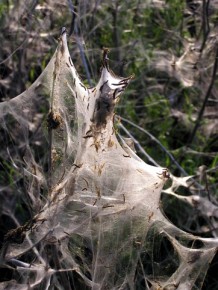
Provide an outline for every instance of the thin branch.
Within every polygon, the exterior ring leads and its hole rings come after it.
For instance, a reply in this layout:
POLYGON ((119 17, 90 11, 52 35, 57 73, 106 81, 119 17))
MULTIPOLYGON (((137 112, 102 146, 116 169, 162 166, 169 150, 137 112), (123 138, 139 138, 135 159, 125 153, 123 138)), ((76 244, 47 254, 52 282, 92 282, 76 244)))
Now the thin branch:
MULTIPOLYGON (((79 49, 81 58, 83 63, 86 74, 87 79, 90 87, 92 86, 91 76, 89 71, 88 64, 86 60, 86 58, 83 47, 79 38, 79 32, 77 22, 77 18, 78 14, 76 13, 75 8, 72 2, 72 0, 68 0, 69 6, 69 8, 72 14, 72 20, 70 30, 70 36, 74 31, 76 42, 77 44, 79 49)), ((76 3, 77 5, 77 0, 76 3)))
POLYGON ((209 8, 210 0, 203 0, 202 15, 202 28, 201 28, 203 31, 203 41, 200 50, 201 54, 203 52, 204 48, 210 32, 209 19, 209 8))
POLYGON ((216 54, 213 69, 211 80, 211 81, 208 88, 205 96, 204 101, 198 115, 198 117, 195 124, 193 131, 189 140, 189 143, 192 143, 196 134, 197 130, 200 125, 201 121, 206 105, 211 93, 216 77, 217 68, 218 64, 218 46, 216 49, 216 54))
POLYGON ((23 46, 27 40, 27 37, 25 37, 25 38, 19 46, 7 57, 5 58, 7 59, 2 60, 0 63, 0 65, 6 62, 18 51, 23 48, 23 46))
MULTIPOLYGON (((135 145, 143 155, 145 155, 149 162, 150 162, 154 165, 158 167, 160 167, 160 165, 145 151, 139 143, 134 137, 125 127, 122 123, 119 123, 118 126, 119 127, 133 140, 135 145)), ((119 137, 119 134, 118 135, 119 137)))
POLYGON ((188 174, 179 164, 175 159, 171 153, 161 144, 161 142, 150 133, 146 130, 137 125, 131 121, 128 120, 124 118, 119 116, 120 119, 125 122, 130 124, 131 125, 144 133, 148 136, 149 136, 151 140, 158 144, 164 152, 168 155, 171 160, 176 166, 184 176, 188 176, 188 174))
POLYGON ((72 18, 70 27, 69 36, 71 36, 74 31, 75 27, 75 23, 77 14, 76 7, 78 5, 78 1, 76 1, 75 6, 75 8, 71 0, 68 0, 69 7, 72 15, 72 18))
MULTIPOLYGON (((121 40, 119 33, 118 16, 119 18, 119 1, 115 1, 114 6, 111 11, 113 24, 113 40, 114 46, 116 50, 116 56, 119 63, 121 62, 120 45, 120 38, 121 40)), ((120 73, 122 76, 122 67, 120 67, 120 73)))

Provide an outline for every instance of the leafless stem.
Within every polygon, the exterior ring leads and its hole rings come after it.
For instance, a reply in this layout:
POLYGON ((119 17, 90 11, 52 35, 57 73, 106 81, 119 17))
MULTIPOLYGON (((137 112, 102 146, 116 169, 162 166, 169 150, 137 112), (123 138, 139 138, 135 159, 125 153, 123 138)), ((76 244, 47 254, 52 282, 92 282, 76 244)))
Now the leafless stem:
POLYGON ((208 14, 210 0, 203 0, 202 15, 202 28, 201 28, 203 31, 203 40, 200 51, 202 54, 202 52, 204 49, 208 36, 210 32, 209 19, 209 12, 208 14))
POLYGON ((211 80, 211 81, 206 92, 206 94, 204 100, 204 101, 200 110, 193 130, 191 136, 189 140, 189 143, 192 143, 195 137, 197 130, 200 125, 202 118, 207 102, 209 98, 215 81, 217 69, 218 61, 218 46, 216 49, 216 54, 213 69, 211 80))
MULTIPOLYGON (((70 31, 70 35, 74 32, 77 43, 80 53, 81 58, 83 63, 86 74, 87 79, 90 87, 91 86, 92 86, 91 76, 89 70, 88 64, 86 60, 86 57, 84 52, 83 45, 82 45, 80 40, 79 39, 79 32, 77 22, 77 14, 75 10, 75 8, 72 2, 72 0, 68 0, 70 10, 72 14, 72 19, 70 31)), ((76 1, 76 5, 78 4, 77 0, 76 1)))
POLYGON ((72 18, 70 27, 69 36, 71 36, 75 28, 76 12, 76 6, 78 5, 78 1, 76 0, 75 4, 75 8, 71 0, 68 0, 69 7, 72 15, 72 18))
POLYGON ((136 145, 140 152, 145 155, 149 162, 151 162, 151 164, 152 164, 159 167, 160 165, 145 151, 139 143, 133 136, 125 127, 122 123, 118 123, 120 124, 118 126, 133 140, 135 145, 136 145))
POLYGON ((149 136, 151 140, 158 144, 164 152, 168 155, 172 162, 173 162, 183 175, 187 176, 188 174, 178 163, 173 156, 161 143, 158 139, 154 137, 151 133, 137 125, 131 121, 128 120, 122 117, 118 117, 123 121, 130 124, 131 125, 144 133, 148 136, 149 136))
POLYGON ((120 52, 120 37, 119 32, 118 28, 119 30, 118 19, 118 10, 119 2, 117 1, 115 2, 115 6, 112 10, 113 24, 113 34, 114 42, 114 46, 116 49, 116 53, 118 62, 120 63, 121 59, 120 52))

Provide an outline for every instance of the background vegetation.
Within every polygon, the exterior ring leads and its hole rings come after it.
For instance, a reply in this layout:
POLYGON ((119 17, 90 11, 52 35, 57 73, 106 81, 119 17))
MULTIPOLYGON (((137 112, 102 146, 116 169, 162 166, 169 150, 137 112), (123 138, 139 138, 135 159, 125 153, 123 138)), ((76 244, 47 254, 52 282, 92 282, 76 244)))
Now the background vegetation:
MULTIPOLYGON (((120 101, 117 112, 120 117, 117 126, 121 134, 134 138, 138 154, 148 163, 157 163, 164 167, 168 167, 175 176, 198 175, 198 182, 203 186, 195 193, 217 206, 218 125, 217 70, 218 52, 217 39, 218 5, 216 1, 204 0, 183 0, 107 1, 48 1, 18 1, 2 0, 0 4, 0 39, 1 43, 0 54, 0 94, 1 102, 10 99, 24 91, 38 77, 45 67, 56 47, 61 27, 66 26, 68 33, 71 56, 80 75, 90 87, 98 80, 101 63, 101 52, 103 47, 109 47, 110 66, 118 75, 127 76, 134 74, 135 76, 127 91, 120 101)), ((199 234, 205 237, 216 237, 218 233, 217 228, 217 210, 212 211, 211 205, 204 208, 194 207, 190 208, 182 202, 176 202, 176 206, 173 198, 167 201, 164 195, 162 201, 169 218, 181 228, 189 232, 199 234)), ((1 156, 0 167, 1 205, 8 208, 8 212, 0 211, 0 242, 3 243, 3 237, 8 230, 16 226, 15 220, 22 224, 30 217, 20 191, 14 198, 13 192, 4 192, 4 185, 13 184, 15 190, 13 166, 1 156)), ((218 284, 213 273, 215 266, 209 272, 212 289, 218 289, 218 284)), ((216 256, 212 265, 216 265, 216 256)), ((190 194, 184 189, 183 194, 190 194)))

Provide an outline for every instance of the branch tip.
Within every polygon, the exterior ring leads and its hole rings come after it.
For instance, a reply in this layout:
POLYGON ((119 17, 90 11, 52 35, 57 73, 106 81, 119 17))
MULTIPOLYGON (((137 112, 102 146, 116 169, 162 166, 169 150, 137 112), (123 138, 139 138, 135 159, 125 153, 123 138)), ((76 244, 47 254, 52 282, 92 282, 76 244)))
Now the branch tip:
POLYGON ((65 35, 63 34, 67 33, 66 27, 62 27, 61 31, 61 35, 59 36, 65 35))
POLYGON ((108 59, 109 61, 108 54, 110 50, 107 48, 103 47, 103 55, 102 59, 103 67, 106 67, 107 70, 109 70, 108 59))

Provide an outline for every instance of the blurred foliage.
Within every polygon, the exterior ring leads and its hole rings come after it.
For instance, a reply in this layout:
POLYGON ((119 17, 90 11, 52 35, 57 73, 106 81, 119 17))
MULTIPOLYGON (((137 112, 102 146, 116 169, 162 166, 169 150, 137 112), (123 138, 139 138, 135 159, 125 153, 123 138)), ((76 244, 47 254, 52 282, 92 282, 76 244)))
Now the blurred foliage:
MULTIPOLYGON (((218 100, 217 96, 218 82, 212 73, 215 66, 217 43, 218 4, 214 1, 202 0, 150 0, 142 1, 138 0, 88 1, 71 1, 41 0, 21 1, 1 0, 0 5, 0 40, 2 44, 0 50, 0 97, 1 101, 10 99, 24 91, 40 74, 44 69, 55 49, 62 25, 66 27, 69 33, 69 42, 72 59, 82 78, 86 80, 87 84, 94 84, 98 78, 101 64, 101 53, 102 47, 108 47, 110 51, 110 65, 117 75, 127 76, 134 74, 135 76, 125 95, 121 100, 117 109, 117 114, 144 128, 160 141, 163 146, 189 175, 195 175, 199 173, 199 167, 205 165, 208 171, 208 189, 213 196, 217 196, 218 134, 218 100), (203 113, 198 121, 200 111, 204 103, 210 84, 212 88, 203 109, 203 113), (199 124, 195 134, 194 129, 199 120, 199 124), (188 85, 186 79, 190 81, 188 85)), ((181 171, 157 143, 152 138, 129 123, 122 122, 151 157, 163 167, 168 167, 173 174, 182 175, 181 171)), ((13 169, 6 161, 0 160, 1 169, 5 172, 0 175, 1 181, 7 178, 9 183, 13 178, 13 169)), ((183 224, 185 214, 179 209, 175 221, 181 213, 181 219, 179 224, 183 224)), ((168 206, 176 204, 171 200, 168 206)), ((140 156, 148 162, 144 156, 139 152, 140 156)), ((206 182, 202 180, 203 187, 206 182)))

